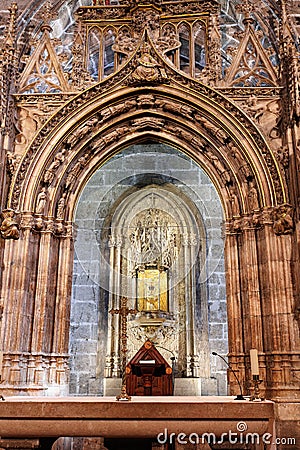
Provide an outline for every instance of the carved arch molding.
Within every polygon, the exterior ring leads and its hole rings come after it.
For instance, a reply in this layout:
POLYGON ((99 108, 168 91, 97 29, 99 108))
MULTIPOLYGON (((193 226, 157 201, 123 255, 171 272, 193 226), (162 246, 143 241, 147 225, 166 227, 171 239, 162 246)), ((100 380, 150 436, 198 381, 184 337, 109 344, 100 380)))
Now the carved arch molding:
POLYGON ((243 380, 249 379, 247 357, 250 348, 259 348, 262 367, 266 370, 266 364, 272 365, 265 385, 268 396, 280 396, 282 382, 292 394, 295 383, 277 375, 282 370, 281 359, 286 351, 292 351, 299 340, 298 331, 293 316, 295 308, 293 291, 286 289, 287 280, 292 286, 291 259, 290 253, 293 227, 292 214, 288 199, 284 174, 262 134, 241 109, 215 90, 180 74, 164 62, 152 48, 152 53, 158 62, 149 81, 147 72, 139 71, 139 59, 136 53, 119 72, 71 99, 48 120, 28 147, 11 179, 7 207, 17 213, 21 233, 19 241, 6 241, 4 260, 10 260, 12 253, 21 264, 19 276, 14 273, 15 267, 7 267, 3 276, 2 298, 10 298, 5 305, 3 335, 5 339, 7 364, 4 379, 13 385, 24 383, 41 385, 39 375, 48 381, 42 385, 66 386, 67 382, 67 361, 73 251, 72 234, 72 220, 79 193, 92 173, 115 153, 132 144, 150 139, 167 143, 187 154, 205 169, 217 188, 225 210, 226 232, 225 256, 227 267, 227 297, 231 361, 243 380), (32 322, 32 335, 25 336, 20 330, 27 328, 29 315, 32 322), (9 293, 10 279, 15 279, 15 290, 9 293), (29 265, 36 268, 30 276, 26 270, 29 265), (278 270, 286 275, 277 280, 278 270), (15 310, 20 317, 16 321, 15 310), (274 320, 268 320, 272 313, 274 320))
POLYGON ((260 131, 246 115, 235 105, 219 93, 199 83, 187 79, 177 80, 165 85, 129 87, 117 82, 120 75, 116 75, 75 97, 48 120, 28 148, 12 178, 7 206, 19 212, 25 211, 44 216, 71 221, 77 192, 96 168, 121 149, 133 143, 150 139, 171 144, 187 154, 203 167, 214 182, 220 194, 227 219, 251 214, 255 211, 284 205, 289 211, 285 178, 282 170, 260 131))

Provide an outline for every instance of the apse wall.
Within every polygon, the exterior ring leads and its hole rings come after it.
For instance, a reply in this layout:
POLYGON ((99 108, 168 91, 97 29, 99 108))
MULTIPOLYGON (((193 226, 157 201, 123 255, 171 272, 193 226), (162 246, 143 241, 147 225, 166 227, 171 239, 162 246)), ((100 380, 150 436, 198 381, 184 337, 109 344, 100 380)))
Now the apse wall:
MULTIPOLYGON (((206 239, 204 252, 206 256, 206 279, 197 282, 203 282, 207 300, 208 332, 209 352, 215 351, 223 355, 227 354, 227 324, 224 259, 223 254, 222 224, 223 218, 222 206, 217 191, 204 171, 184 154, 164 144, 150 142, 131 146, 117 154, 95 172, 82 191, 77 207, 75 219, 76 228, 75 251, 71 311, 70 352, 71 358, 70 395, 102 395, 105 369, 105 357, 107 352, 109 268, 105 267, 100 242, 106 234, 104 228, 108 222, 112 207, 131 189, 138 189, 148 185, 173 184, 182 195, 182 199, 187 198, 192 202, 201 217, 205 229, 206 239)), ((210 369, 210 376, 202 380, 202 395, 226 395, 226 369, 222 361, 212 355, 208 362, 210 369)))

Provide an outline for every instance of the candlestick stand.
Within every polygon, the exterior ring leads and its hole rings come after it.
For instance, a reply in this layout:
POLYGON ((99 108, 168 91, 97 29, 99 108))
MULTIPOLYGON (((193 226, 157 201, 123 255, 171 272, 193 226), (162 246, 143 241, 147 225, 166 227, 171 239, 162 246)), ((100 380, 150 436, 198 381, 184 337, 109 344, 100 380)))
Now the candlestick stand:
POLYGON ((252 381, 254 389, 253 395, 250 397, 250 401, 256 401, 256 402, 260 401, 264 401, 264 398, 260 397, 260 392, 259 385, 264 381, 259 379, 259 375, 253 375, 253 379, 252 381))
POLYGON ((121 344, 122 366, 122 382, 121 393, 115 398, 119 401, 130 401, 131 397, 127 394, 126 387, 126 380, 127 376, 126 372, 127 356, 127 350, 128 352, 127 345, 127 316, 130 314, 136 314, 138 310, 134 309, 129 309, 127 306, 127 298, 122 296, 121 301, 121 305, 119 309, 111 309, 109 312, 114 315, 115 314, 119 314, 121 318, 121 344))

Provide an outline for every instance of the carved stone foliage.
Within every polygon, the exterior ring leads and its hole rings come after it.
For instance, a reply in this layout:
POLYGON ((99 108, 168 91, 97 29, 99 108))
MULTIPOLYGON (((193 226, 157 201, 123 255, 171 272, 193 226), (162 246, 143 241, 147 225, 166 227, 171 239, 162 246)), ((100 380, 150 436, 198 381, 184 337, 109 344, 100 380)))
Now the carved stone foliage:
POLYGON ((214 1, 199 2, 195 1, 187 1, 185 2, 181 2, 174 5, 174 4, 167 3, 163 5, 163 10, 165 13, 178 15, 186 13, 188 14, 192 14, 209 11, 214 12, 214 13, 218 11, 219 7, 218 3, 214 1))
POLYGON ((170 215, 158 209, 152 208, 143 211, 136 216, 130 226, 130 233, 129 238, 131 245, 132 256, 136 267, 141 266, 145 264, 161 266, 169 268, 177 257, 180 245, 180 237, 178 233, 178 225, 170 215))

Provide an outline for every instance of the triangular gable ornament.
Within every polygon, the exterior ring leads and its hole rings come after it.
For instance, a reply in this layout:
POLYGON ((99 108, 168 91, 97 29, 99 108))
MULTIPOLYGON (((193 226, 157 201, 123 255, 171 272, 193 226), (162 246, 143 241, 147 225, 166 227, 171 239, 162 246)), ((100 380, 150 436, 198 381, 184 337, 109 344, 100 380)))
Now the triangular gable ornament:
POLYGON ((277 77, 276 72, 266 52, 258 38, 252 26, 252 19, 248 17, 249 18, 244 19, 245 27, 244 37, 241 41, 231 65, 227 72, 225 79, 225 85, 234 87, 249 86, 253 87, 276 86, 277 84, 277 77))
POLYGON ((26 67, 20 79, 20 84, 19 93, 27 93, 31 94, 40 93, 53 93, 66 92, 70 91, 70 88, 66 78, 66 75, 63 71, 51 40, 50 33, 52 30, 49 24, 47 24, 45 19, 45 22, 41 29, 42 35, 34 51, 30 57, 26 67))

